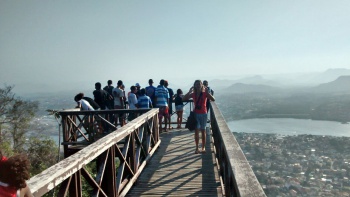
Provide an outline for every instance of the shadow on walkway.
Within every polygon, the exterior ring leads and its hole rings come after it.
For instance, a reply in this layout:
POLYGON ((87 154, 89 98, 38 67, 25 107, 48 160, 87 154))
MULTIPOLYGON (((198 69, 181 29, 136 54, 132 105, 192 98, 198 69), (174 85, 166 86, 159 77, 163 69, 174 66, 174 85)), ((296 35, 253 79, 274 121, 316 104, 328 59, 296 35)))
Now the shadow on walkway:
POLYGON ((207 134, 206 153, 195 154, 194 132, 191 132, 186 129, 174 129, 160 135, 161 139, 161 143, 159 148, 144 170, 136 183, 126 196, 211 196, 221 196, 221 189, 214 157, 213 158, 212 146, 210 142, 211 137, 207 134))

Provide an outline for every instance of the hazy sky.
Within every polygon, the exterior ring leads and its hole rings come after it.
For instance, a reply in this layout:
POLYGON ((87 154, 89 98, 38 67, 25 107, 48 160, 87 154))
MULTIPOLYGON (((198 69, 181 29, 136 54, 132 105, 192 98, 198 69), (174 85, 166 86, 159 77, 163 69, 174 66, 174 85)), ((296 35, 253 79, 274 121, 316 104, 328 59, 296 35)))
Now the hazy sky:
POLYGON ((294 72, 304 72, 323 71, 329 68, 350 68, 350 0, 284 0, 224 1, 188 0, 110 1, 82 0, 66 1, 28 0, 22 1, 0 0, 0 84, 15 85, 18 90, 26 84, 40 84, 40 88, 47 88, 71 86, 84 86, 93 88, 96 81, 100 81, 105 86, 107 79, 139 82, 145 87, 149 78, 153 78, 157 85, 161 78, 169 79, 170 84, 177 84, 186 79, 201 79, 226 75, 267 74, 294 72))

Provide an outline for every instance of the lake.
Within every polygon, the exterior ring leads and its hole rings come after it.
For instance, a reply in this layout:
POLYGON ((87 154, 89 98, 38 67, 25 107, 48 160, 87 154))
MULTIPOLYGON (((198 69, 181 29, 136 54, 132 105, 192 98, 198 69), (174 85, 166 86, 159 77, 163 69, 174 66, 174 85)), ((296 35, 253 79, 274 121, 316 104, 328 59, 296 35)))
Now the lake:
POLYGON ((227 123, 232 132, 258 133, 273 133, 285 135, 297 135, 301 134, 322 135, 339 136, 343 136, 350 137, 350 124, 343 124, 339 122, 331 121, 324 121, 303 119, 283 118, 267 118, 263 119, 259 118, 260 119, 250 119, 231 121, 227 123))
MULTIPOLYGON (((324 121, 303 119, 281 118, 267 118, 261 119, 250 119, 231 121, 227 123, 229 128, 233 132, 258 133, 273 133, 285 135, 294 135, 305 134, 318 135, 343 136, 350 137, 350 124, 343 124, 339 122, 331 121, 324 121)), ((51 129, 57 132, 57 135, 50 135, 58 143, 58 126, 56 121, 52 117, 52 120, 47 120, 47 123, 52 126, 51 129)))

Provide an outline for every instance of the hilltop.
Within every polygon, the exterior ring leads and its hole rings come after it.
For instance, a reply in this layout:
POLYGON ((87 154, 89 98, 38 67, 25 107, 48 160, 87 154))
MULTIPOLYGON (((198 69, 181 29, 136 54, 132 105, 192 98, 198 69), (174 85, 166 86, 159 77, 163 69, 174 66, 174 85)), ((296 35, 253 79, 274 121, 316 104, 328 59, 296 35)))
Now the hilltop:
POLYGON ((237 83, 228 87, 227 89, 229 93, 229 94, 236 93, 271 93, 281 91, 281 89, 280 88, 267 85, 255 84, 249 84, 237 83))
POLYGON ((239 77, 231 77, 231 79, 219 78, 221 79, 214 79, 209 81, 209 85, 218 92, 226 92, 227 88, 235 84, 240 83, 250 85, 264 85, 269 86, 276 87, 289 90, 296 88, 311 88, 322 84, 331 82, 335 80, 341 76, 350 76, 350 69, 338 68, 340 69, 329 69, 323 72, 305 73, 293 73, 270 75, 258 75, 239 77))
POLYGON ((227 120, 274 117, 281 118, 299 118, 306 119, 327 120, 343 122, 350 122, 350 90, 349 86, 350 82, 350 76, 341 76, 333 81, 321 84, 311 87, 294 87, 285 88, 263 85, 256 85, 237 83, 230 86, 223 92, 216 94, 216 100, 222 112, 227 120))
POLYGON ((317 86, 312 89, 314 92, 323 93, 341 93, 350 94, 350 75, 346 75, 348 76, 341 76, 339 77, 335 80, 328 83, 321 84, 317 86))

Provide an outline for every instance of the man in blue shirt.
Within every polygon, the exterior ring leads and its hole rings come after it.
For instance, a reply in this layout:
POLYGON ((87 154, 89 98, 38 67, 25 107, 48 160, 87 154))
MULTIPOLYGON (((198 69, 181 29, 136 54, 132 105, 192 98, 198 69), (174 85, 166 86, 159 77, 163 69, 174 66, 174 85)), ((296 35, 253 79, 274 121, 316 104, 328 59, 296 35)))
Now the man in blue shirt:
POLYGON ((158 113, 159 121, 159 126, 160 126, 159 130, 162 131, 162 120, 164 116, 165 129, 164 127, 164 129, 165 133, 167 131, 167 127, 169 112, 168 106, 169 100, 169 93, 167 89, 167 88, 164 87, 165 81, 163 78, 160 82, 160 85, 156 88, 155 93, 155 104, 159 109, 159 115, 158 113))
POLYGON ((138 99, 138 108, 144 109, 151 108, 152 108, 152 102, 150 98, 150 97, 145 95, 146 93, 146 91, 143 87, 140 91, 140 97, 138 99))
POLYGON ((146 95, 150 97, 155 108, 155 92, 156 88, 157 87, 153 86, 153 79, 149 79, 149 86, 146 87, 146 95))

